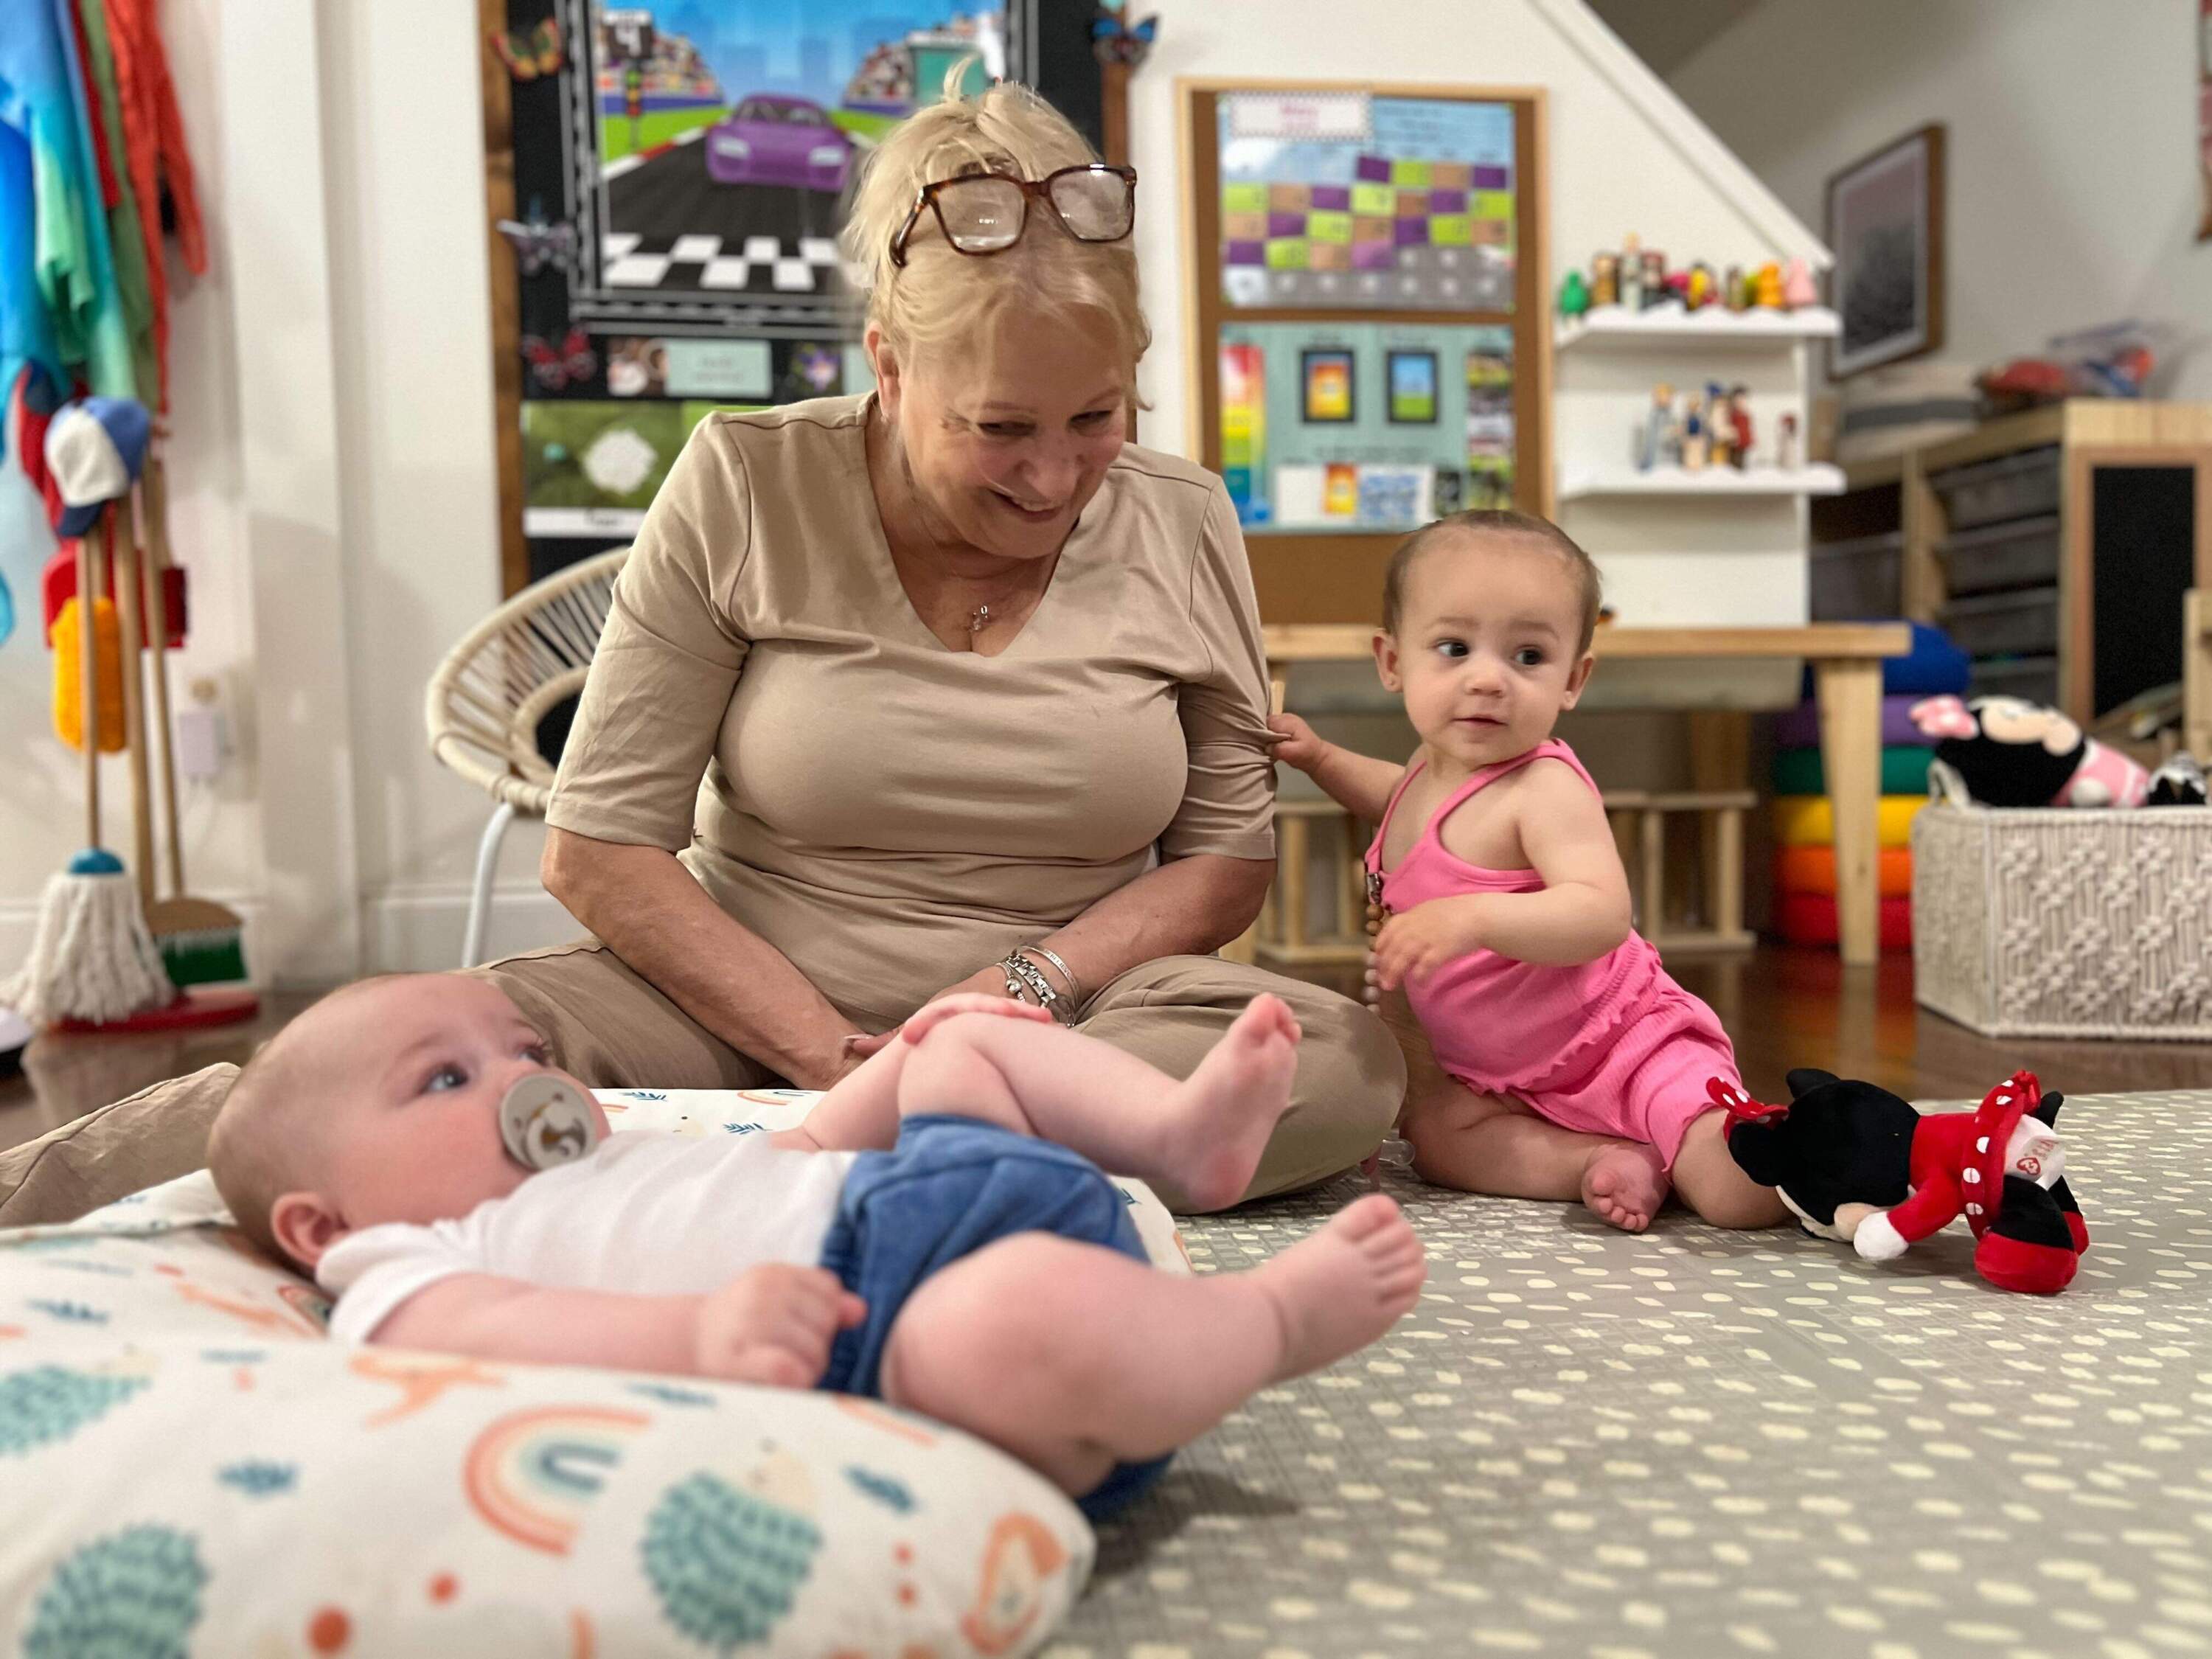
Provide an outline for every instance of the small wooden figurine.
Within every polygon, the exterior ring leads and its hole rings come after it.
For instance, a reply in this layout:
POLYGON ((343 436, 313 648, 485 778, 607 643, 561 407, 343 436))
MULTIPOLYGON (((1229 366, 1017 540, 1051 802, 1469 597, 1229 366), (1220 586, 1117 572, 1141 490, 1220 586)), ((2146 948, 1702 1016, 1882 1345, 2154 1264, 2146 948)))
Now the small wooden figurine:
POLYGON ((1779 417, 1776 458, 1776 466, 1785 471, 1796 471, 1803 465, 1797 415, 1793 412, 1785 412, 1779 417))
POLYGON ((1618 304, 1620 300, 1619 280, 1619 263, 1615 255, 1601 252, 1593 258, 1589 301, 1592 308, 1618 304))
POLYGON ((1644 268, 1638 237, 1632 234, 1626 238, 1619 262, 1619 289, 1620 303, 1632 313, 1644 308, 1644 268))
POLYGON ((1759 307, 1767 309, 1781 309, 1784 305, 1784 287, 1780 265, 1770 260, 1760 266, 1757 273, 1753 295, 1753 303, 1759 307))
POLYGON ((1651 407, 1644 428, 1638 462, 1638 471, 1649 472, 1659 465, 1667 450, 1670 433, 1673 427, 1673 394, 1671 386, 1665 382, 1654 386, 1651 407))
POLYGON ((1709 442, 1706 415, 1694 394, 1690 398, 1681 426, 1681 451, 1680 464, 1686 471, 1701 471, 1707 464, 1709 442))
POLYGON ((1750 302, 1748 286, 1740 266, 1730 264, 1727 270, 1724 284, 1725 304, 1731 312, 1741 312, 1748 308, 1750 302))
POLYGON ((1695 312, 1717 301, 1717 281, 1712 268, 1702 260, 1692 266, 1688 274, 1684 301, 1689 311, 1695 312))
POLYGON ((1806 260, 1801 257, 1792 257, 1784 272, 1782 296, 1784 305, 1791 311, 1816 305, 1819 298, 1818 290, 1806 260))
POLYGON ((1747 468, 1749 453, 1754 437, 1753 424, 1747 401, 1748 393, 1747 386, 1737 384, 1730 389, 1728 402, 1729 419, 1732 426, 1731 464, 1740 471, 1747 468))
POLYGON ((1663 253, 1655 250, 1646 250, 1642 256, 1642 288, 1644 307, 1648 309, 1660 305, 1669 297, 1667 270, 1663 253))
POLYGON ((1591 302, 1589 291, 1580 271, 1571 270, 1561 284, 1558 303, 1559 313, 1564 317, 1575 318, 1582 316, 1589 310, 1591 302))
POLYGON ((1723 387, 1718 383, 1708 382, 1703 403, 1705 410, 1708 453, 1711 465, 1716 468, 1733 465, 1734 425, 1727 398, 1723 387))

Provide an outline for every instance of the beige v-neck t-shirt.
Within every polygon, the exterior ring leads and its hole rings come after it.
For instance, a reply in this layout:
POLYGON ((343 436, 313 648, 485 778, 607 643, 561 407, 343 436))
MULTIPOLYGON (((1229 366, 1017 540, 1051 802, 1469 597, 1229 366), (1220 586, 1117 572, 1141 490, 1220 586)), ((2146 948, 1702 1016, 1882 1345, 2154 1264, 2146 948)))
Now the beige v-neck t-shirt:
POLYGON ((840 1011, 863 1025, 894 1024, 929 997, 1088 908, 1162 860, 1200 854, 1272 858, 1273 769, 1265 742, 1267 689, 1256 605, 1237 522, 1219 479, 1190 463, 1127 446, 1069 537, 1047 592, 1016 638, 994 657, 949 649, 920 620, 893 568, 868 477, 865 444, 872 398, 857 396, 705 419, 658 494, 621 575, 560 770, 547 822, 586 837, 676 851, 718 905, 782 952, 840 1011))

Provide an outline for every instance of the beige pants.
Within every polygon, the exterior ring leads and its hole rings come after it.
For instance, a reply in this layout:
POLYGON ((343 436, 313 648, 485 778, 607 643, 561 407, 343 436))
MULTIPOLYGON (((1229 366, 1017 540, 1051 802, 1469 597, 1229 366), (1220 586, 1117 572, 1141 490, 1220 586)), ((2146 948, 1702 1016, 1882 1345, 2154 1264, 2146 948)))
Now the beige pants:
MULTIPOLYGON (((1357 1164, 1388 1134, 1405 1093, 1406 1064, 1387 1029, 1357 1005, 1328 991, 1212 957, 1176 956, 1133 969, 1092 996, 1080 1012, 1079 1028, 1176 1076, 1186 1076, 1253 994, 1272 989, 1291 1005, 1305 1031, 1291 1107, 1275 1133, 1248 1197, 1267 1196, 1309 1185, 1357 1164)), ((500 985, 547 1037, 557 1063, 593 1087, 741 1088, 769 1085, 781 1080, 702 1028, 605 947, 589 939, 475 969, 500 985)), ((155 1085, 0 1155, 0 1227, 64 1222, 131 1193, 202 1167, 210 1128, 237 1072, 228 1063, 155 1085)), ((1162 1198, 1180 1208, 1180 1195, 1163 1185, 1162 1198)))
MULTIPOLYGON (((1388 1135, 1404 1096, 1405 1064, 1388 1030, 1358 1005, 1324 989, 1209 957, 1182 956, 1158 959, 1131 969, 1092 994, 1079 1011, 1076 1028, 1178 1077, 1188 1076, 1253 995, 1272 990, 1291 1006, 1305 1031, 1291 1103, 1265 1154, 1247 1198, 1272 1195, 1307 1186, 1358 1164, 1388 1135)), ((771 1086, 782 1079, 709 1033, 605 946, 589 939, 475 969, 500 986, 547 1039, 556 1064, 595 1087, 737 1088, 771 1086)), ((1182 1209, 1180 1195, 1164 1184, 1160 1195, 1173 1208, 1182 1209)))

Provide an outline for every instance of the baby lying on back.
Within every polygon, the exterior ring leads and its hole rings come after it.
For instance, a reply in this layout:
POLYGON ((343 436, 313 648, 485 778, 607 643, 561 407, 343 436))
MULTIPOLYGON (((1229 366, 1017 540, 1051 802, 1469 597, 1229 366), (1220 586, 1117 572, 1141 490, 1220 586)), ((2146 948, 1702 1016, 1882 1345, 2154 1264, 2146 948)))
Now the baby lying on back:
POLYGON ((541 1037, 496 987, 465 975, 374 980, 333 994, 283 1030, 243 1071, 214 1128, 209 1161, 234 1218, 264 1247, 309 1271, 336 1299, 331 1328, 339 1338, 520 1361, 589 1364, 873 1395, 972 1432, 1030 1463, 1100 1516, 1141 1492, 1178 1447, 1212 1427, 1261 1387, 1327 1365, 1381 1336, 1413 1303, 1425 1274, 1422 1246, 1389 1197, 1362 1197, 1306 1239, 1250 1272, 1187 1278, 1156 1272, 1104 1168, 1141 1178, 1175 1176, 1196 1204, 1226 1205, 1243 1191, 1289 1094, 1300 1032, 1285 1004, 1260 996, 1184 1083, 1009 999, 964 994, 927 1005, 886 1046, 823 1096, 799 1130, 705 1140, 642 1132, 613 1136, 588 1091, 550 1066, 541 1037))

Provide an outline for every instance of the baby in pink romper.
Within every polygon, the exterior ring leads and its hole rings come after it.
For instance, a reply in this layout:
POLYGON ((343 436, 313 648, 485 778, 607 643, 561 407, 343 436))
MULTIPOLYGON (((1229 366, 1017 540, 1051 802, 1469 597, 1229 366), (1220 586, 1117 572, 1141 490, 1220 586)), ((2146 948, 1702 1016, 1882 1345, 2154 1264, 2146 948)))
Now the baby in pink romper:
POLYGON ((1407 539, 1390 564, 1375 654, 1384 685, 1401 694, 1422 748, 1404 769, 1327 744, 1292 714, 1273 720, 1279 758, 1306 772, 1357 818, 1381 825, 1367 858, 1370 892, 1385 911, 1370 976, 1386 992, 1401 985, 1449 1083, 1410 1100, 1400 1127, 1425 1178, 1470 1191, 1581 1201, 1607 1223, 1634 1232, 1646 1228, 1672 1188, 1706 1221, 1730 1227, 1770 1226, 1784 1219, 1779 1198, 1745 1176, 1729 1153, 1708 1079, 1739 1082, 1731 1044, 1711 1011, 1668 976, 1653 946, 1632 931, 1626 879, 1596 787, 1568 746, 1550 736, 1560 714, 1576 704, 1590 675, 1600 578, 1588 555, 1547 520, 1515 513, 1474 511, 1450 515, 1407 539))

